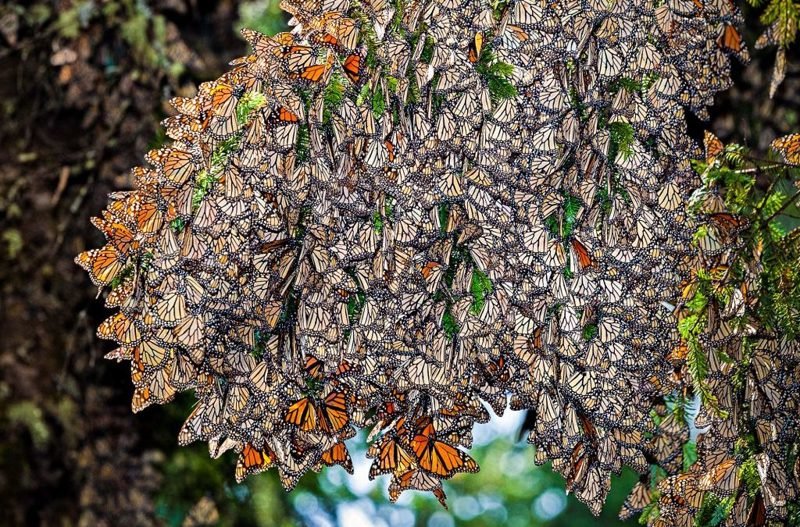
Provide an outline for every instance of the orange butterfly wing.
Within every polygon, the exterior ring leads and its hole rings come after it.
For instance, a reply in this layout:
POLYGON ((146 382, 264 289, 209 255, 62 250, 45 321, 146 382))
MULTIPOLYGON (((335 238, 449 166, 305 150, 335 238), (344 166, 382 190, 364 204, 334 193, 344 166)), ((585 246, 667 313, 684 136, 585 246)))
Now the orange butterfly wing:
POLYGON ((128 253, 132 249, 138 249, 138 244, 132 231, 125 225, 116 221, 109 221, 105 219, 95 217, 90 220, 94 226, 101 230, 106 237, 109 243, 115 247, 119 253, 124 254, 128 253))
POLYGON ((795 165, 800 165, 800 133, 798 133, 775 139, 771 144, 771 148, 780 154, 787 163, 795 165))
POLYGON ((583 270, 594 265, 594 262, 588 250, 581 242, 574 238, 571 243, 575 254, 578 260, 579 268, 583 270))
POLYGON ((124 264, 121 256, 113 246, 107 245, 99 249, 94 249, 79 254, 74 261, 88 272, 93 283, 98 286, 105 286, 110 284, 123 268, 124 264))
POLYGON ((249 474, 261 472, 271 467, 273 463, 271 454, 267 449, 259 450, 250 443, 246 443, 238 458, 235 471, 235 475, 237 482, 243 481, 249 474))
POLYGON ((468 59, 471 63, 475 63, 479 61, 481 53, 483 40, 483 35, 481 32, 477 32, 474 38, 470 43, 468 54, 468 59))
POLYGON ((433 425, 429 423, 411 440, 412 451, 417 455, 419 466, 423 469, 434 475, 442 477, 449 477, 458 472, 473 472, 478 469, 477 464, 472 458, 450 444, 432 439, 431 436, 434 432, 433 425))
POLYGON ((409 469, 415 461, 412 455, 399 444, 395 438, 390 438, 387 436, 383 438, 379 448, 378 455, 371 468, 369 476, 372 480, 378 475, 388 473, 400 473, 409 469))
POLYGON ((282 122, 291 123, 295 123, 300 121, 299 117, 295 114, 289 110, 283 107, 281 107, 278 112, 278 120, 282 122))
POLYGON ((328 66, 324 64, 317 64, 319 65, 314 65, 303 68, 298 75, 302 79, 315 83, 320 81, 327 70, 328 66))
POLYGON ((304 431, 314 430, 317 426, 316 409, 313 403, 308 396, 296 402, 289 407, 285 416, 285 422, 296 426, 304 431))
POLYGON ((361 54, 352 54, 346 58, 343 64, 343 69, 346 75, 353 84, 357 84, 361 79, 362 59, 361 54))
POLYGON ((321 456, 321 460, 326 466, 341 465, 348 473, 353 474, 353 467, 352 460, 344 442, 339 442, 329 449, 323 452, 321 456))
POLYGON ((717 156, 723 152, 724 146, 722 142, 712 133, 706 130, 704 133, 704 143, 706 163, 710 163, 715 160, 717 156))
POLYGON ((349 414, 347 413, 346 400, 345 396, 343 392, 334 391, 327 396, 320 408, 322 415, 320 421, 320 427, 327 432, 337 432, 346 426, 349 421, 349 414))

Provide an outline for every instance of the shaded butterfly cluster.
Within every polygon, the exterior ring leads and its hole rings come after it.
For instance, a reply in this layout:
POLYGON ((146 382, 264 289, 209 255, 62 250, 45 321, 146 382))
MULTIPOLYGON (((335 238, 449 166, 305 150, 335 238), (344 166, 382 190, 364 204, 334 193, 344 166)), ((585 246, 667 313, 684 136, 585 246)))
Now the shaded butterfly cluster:
POLYGON ((500 414, 508 407, 533 412, 537 420, 529 439, 536 447, 536 463, 551 461, 574 493, 598 514, 610 487, 610 476, 626 465, 646 474, 652 462, 668 464, 672 439, 653 417, 653 405, 683 385, 670 356, 679 341, 672 310, 691 265, 693 224, 684 204, 696 180, 687 162, 697 148, 686 135, 685 111, 702 114, 716 92, 728 86, 729 54, 747 56, 734 25, 739 18, 729 1, 525 1, 499 2, 284 1, 294 30, 271 37, 244 30, 253 51, 218 80, 200 85, 197 96, 172 101, 178 113, 164 122, 173 145, 147 154, 148 166, 134 169, 135 191, 112 193, 108 208, 94 222, 109 242, 76 258, 98 287, 110 289, 105 303, 120 310, 99 328, 99 335, 120 344, 108 357, 131 362, 134 411, 170 401, 179 391, 193 390, 199 400, 179 435, 179 442, 208 441, 212 456, 238 451, 237 479, 275 466, 289 490, 306 471, 337 464, 353 471, 345 443, 360 427, 369 429, 371 477, 389 473, 392 500, 407 488, 431 491, 444 503, 441 480, 479 468, 468 453, 473 425, 490 419, 484 402, 500 414))
MULTIPOLYGON (((673 398, 671 412, 662 407, 658 420, 661 446, 655 451, 668 453, 658 461, 668 473, 652 473, 636 485, 623 508, 624 517, 656 504, 659 514, 649 514, 647 524, 662 527, 671 525, 692 526, 704 509, 720 516, 716 524, 736 527, 791 524, 790 507, 797 503, 800 475, 798 420, 800 416, 800 342, 766 327, 757 314, 765 259, 763 242, 746 244, 756 226, 743 217, 731 214, 725 204, 725 190, 713 180, 697 189, 689 199, 700 223, 699 250, 690 261, 688 274, 681 285, 681 303, 688 307, 678 314, 684 329, 681 342, 668 357, 681 381, 678 394, 694 393, 701 403, 691 412, 679 408, 687 403, 679 397, 673 398), (684 422, 691 422, 697 433, 696 461, 684 464, 682 446, 690 437, 684 422)), ((709 172, 727 166, 725 146, 712 134, 706 131, 704 183, 709 172)), ((788 166, 799 165, 798 134, 775 140, 771 146, 788 166)))

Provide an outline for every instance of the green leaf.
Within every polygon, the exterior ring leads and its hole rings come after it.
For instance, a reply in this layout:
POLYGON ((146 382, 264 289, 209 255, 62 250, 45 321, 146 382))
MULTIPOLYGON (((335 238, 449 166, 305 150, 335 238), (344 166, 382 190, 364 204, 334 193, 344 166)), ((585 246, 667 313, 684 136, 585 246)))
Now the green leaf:
POLYGON ((698 456, 697 451, 697 445, 695 441, 690 441, 683 444, 683 469, 686 473, 694 464, 697 460, 698 456))
POLYGON ((510 82, 514 69, 513 65, 499 61, 495 58, 490 45, 484 46, 478 61, 475 66, 476 71, 485 81, 491 98, 496 101, 504 99, 508 99, 516 97, 518 92, 515 86, 510 82))
POLYGON ((450 310, 449 305, 443 314, 442 323, 442 327, 445 332, 446 336, 450 339, 454 338, 458 333, 460 329, 458 323, 453 315, 450 310))
POLYGON ((472 273, 471 288, 471 293, 473 298, 473 302, 470 311, 474 314, 479 314, 485 304, 486 298, 493 290, 493 286, 489 277, 479 269, 475 268, 472 273))
POLYGON ((174 233, 178 234, 184 230, 185 226, 185 221, 181 218, 174 218, 170 223, 170 227, 173 231, 174 233))
POLYGON ((615 160, 619 155, 624 159, 628 159, 632 154, 632 146, 635 135, 635 131, 630 123, 619 121, 608 124, 610 135, 610 143, 608 156, 610 160, 615 160))
POLYGON ((599 333, 599 329, 597 324, 588 324, 583 327, 582 332, 582 336, 585 341, 589 341, 593 339, 599 333))

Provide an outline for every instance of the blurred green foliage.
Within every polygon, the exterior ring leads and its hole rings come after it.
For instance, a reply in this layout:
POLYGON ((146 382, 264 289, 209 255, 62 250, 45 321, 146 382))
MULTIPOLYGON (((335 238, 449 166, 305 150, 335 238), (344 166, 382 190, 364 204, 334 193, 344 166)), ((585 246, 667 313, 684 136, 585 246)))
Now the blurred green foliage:
POLYGON ((279 1, 275 0, 257 0, 255 1, 242 2, 239 7, 239 21, 236 25, 236 31, 240 30, 244 28, 252 29, 268 35, 274 35, 279 32, 287 30, 287 23, 288 18, 284 12, 279 8, 279 1))

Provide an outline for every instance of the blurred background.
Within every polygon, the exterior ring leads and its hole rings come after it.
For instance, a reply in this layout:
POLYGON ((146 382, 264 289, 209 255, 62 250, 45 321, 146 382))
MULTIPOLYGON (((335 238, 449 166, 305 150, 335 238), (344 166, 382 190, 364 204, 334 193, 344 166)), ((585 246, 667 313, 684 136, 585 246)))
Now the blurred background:
MULTIPOLYGON (((218 77, 230 60, 247 52, 237 29, 247 26, 271 35, 287 27, 276 1, 137 0, 42 0, 0 2, 0 431, 0 525, 157 525, 180 526, 213 525, 373 525, 447 527, 458 525, 622 526, 615 516, 637 476, 628 472, 615 479, 603 517, 595 518, 571 496, 565 495, 561 477, 533 464, 533 449, 525 443, 524 414, 510 412, 476 428, 473 455, 482 467, 478 475, 459 475, 445 484, 450 510, 445 510, 429 495, 406 493, 395 506, 389 502, 383 477, 371 483, 359 436, 350 442, 357 476, 351 477, 338 467, 304 477, 294 493, 284 493, 274 472, 251 477, 245 484, 235 485, 233 456, 211 461, 203 444, 179 449, 176 435, 194 400, 188 393, 169 406, 151 408, 136 416, 130 413, 131 390, 127 365, 101 359, 113 346, 94 337, 96 326, 108 315, 85 274, 71 261, 79 251, 102 244, 101 235, 87 220, 103 208, 108 192, 130 188, 129 168, 140 163, 145 152, 166 141, 157 123, 171 112, 166 100, 175 95, 193 95, 195 84, 218 77)), ((800 92, 800 75, 795 45, 786 79, 772 100, 767 97, 775 50, 754 51, 751 65, 734 67, 735 88, 719 96, 711 122, 690 121, 695 138, 708 126, 722 138, 764 149, 774 137, 797 129, 800 92)), ((757 13, 747 12, 746 40, 752 44, 760 30, 757 13)))

